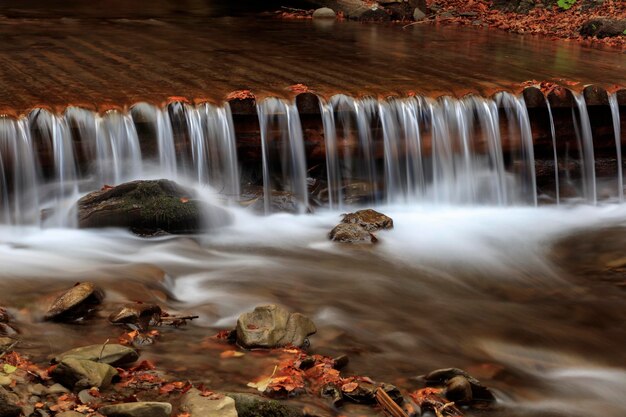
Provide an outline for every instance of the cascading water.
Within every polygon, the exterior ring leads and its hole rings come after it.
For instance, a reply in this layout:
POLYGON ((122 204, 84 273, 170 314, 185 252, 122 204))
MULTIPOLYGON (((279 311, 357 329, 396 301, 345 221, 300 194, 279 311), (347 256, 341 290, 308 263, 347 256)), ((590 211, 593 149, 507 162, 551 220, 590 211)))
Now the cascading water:
POLYGON ((616 150, 617 166, 618 198, 620 202, 624 201, 623 171, 622 165, 621 136, 621 124, 618 99, 616 94, 609 94, 609 102, 611 110, 615 139, 616 150))
MULTIPOLYGON (((462 99, 412 97, 383 100, 359 99, 338 95, 327 101, 320 100, 320 111, 324 137, 325 172, 318 178, 326 188, 316 201, 333 209, 372 203, 411 203, 485 205, 537 204, 537 189, 532 132, 524 98, 502 92, 492 99, 469 96, 462 99)), ((55 208, 59 217, 51 223, 60 225, 80 193, 134 179, 164 177, 209 186, 229 200, 237 200, 240 195, 240 174, 235 129, 229 105, 172 103, 162 108, 141 102, 128 111, 110 110, 102 114, 70 106, 62 116, 36 109, 25 118, 0 118, 0 204, 2 222, 12 224, 38 224, 42 209, 55 208)), ((272 199, 292 194, 298 212, 305 212, 309 204, 309 184, 305 138, 296 104, 271 97, 258 103, 265 211, 271 213, 272 199)), ((573 111, 581 161, 582 196, 590 203, 597 202, 593 140, 587 106, 582 95, 578 95, 573 111)), ((618 188, 623 190, 619 110, 616 96, 610 95, 618 165, 618 188)), ((560 203, 557 134, 551 109, 548 102, 549 117, 555 169, 556 201, 560 203)))
POLYGON ((582 176, 582 190, 584 199, 592 204, 597 204, 597 190, 593 138, 590 120, 585 99, 582 94, 575 94, 574 98, 576 109, 572 109, 574 120, 575 118, 575 128, 579 151, 581 156, 582 176), (576 113, 578 116, 578 123, 576 123, 576 113))
POLYGON ((282 184, 289 189, 280 191, 289 191, 294 194, 298 202, 298 211, 304 212, 308 206, 307 169, 303 135, 298 110, 295 104, 270 97, 257 105, 261 138, 263 165, 264 199, 264 208, 266 213, 270 213, 272 195, 274 191, 272 177, 274 173, 273 167, 276 166, 282 175, 282 184))
POLYGON ((559 167, 557 147, 556 138, 556 132, 553 114, 551 106, 549 101, 547 97, 546 97, 545 101, 548 113, 550 126, 550 131, 552 142, 554 161, 555 192, 556 204, 559 205, 560 203, 560 195, 559 172, 559 167))

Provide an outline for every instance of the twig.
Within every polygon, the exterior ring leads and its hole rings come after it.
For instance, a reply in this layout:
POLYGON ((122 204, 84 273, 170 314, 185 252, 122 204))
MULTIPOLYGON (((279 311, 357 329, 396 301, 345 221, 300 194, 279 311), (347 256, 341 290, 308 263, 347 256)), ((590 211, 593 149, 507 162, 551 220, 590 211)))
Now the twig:
POLYGON ((107 344, 109 343, 110 339, 107 339, 102 346, 102 348, 99 355, 98 360, 98 362, 100 362, 102 358, 102 356, 104 352, 104 350, 107 344))
POLYGON ((409 417, 399 405, 393 401, 389 395, 381 388, 376 389, 376 400, 383 410, 385 414, 391 417, 409 417))
POLYGON ((15 340, 15 341, 5 348, 3 350, 1 354, 0 352, 0 358, 2 358, 5 354, 13 349, 19 342, 19 340, 15 340))
POLYGON ((301 12, 310 13, 310 10, 295 8, 283 6, 281 6, 281 9, 287 10, 293 12, 301 12))
POLYGON ((435 20, 438 15, 437 15, 430 17, 422 19, 423 20, 416 21, 403 26, 402 29, 404 29, 410 26, 411 26, 423 23, 427 23, 435 20))
POLYGON ((190 315, 188 316, 164 316, 160 317, 161 322, 162 321, 166 321, 187 320, 191 320, 199 318, 199 316, 195 315, 190 315))

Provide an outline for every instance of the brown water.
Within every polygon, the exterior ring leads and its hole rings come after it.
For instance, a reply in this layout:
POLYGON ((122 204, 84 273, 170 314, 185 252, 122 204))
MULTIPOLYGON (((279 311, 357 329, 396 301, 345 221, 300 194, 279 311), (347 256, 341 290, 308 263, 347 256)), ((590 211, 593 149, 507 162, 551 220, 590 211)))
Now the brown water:
POLYGON ((290 85, 303 84, 323 96, 337 94, 387 96, 413 92, 431 96, 444 94, 461 95, 471 92, 487 97, 497 90, 520 90, 520 83, 530 80, 567 80, 574 89, 589 84, 626 86, 626 54, 584 47, 574 43, 511 35, 474 28, 449 28, 426 25, 375 25, 346 22, 281 21, 252 18, 164 17, 91 19, 70 10, 62 17, 7 13, 8 17, 0 17, 0 54, 4 57, 0 77, 4 89, 0 102, 0 112, 20 113, 37 106, 51 106, 61 110, 69 104, 97 107, 126 106, 143 100, 158 103, 172 96, 221 101, 233 90, 250 89, 259 96, 291 96, 290 85))
MULTIPOLYGON (((311 316, 320 330, 311 340, 313 352, 330 355, 349 354, 351 362, 346 372, 394 383, 407 391, 417 386, 409 379, 437 368, 454 366, 467 369, 497 391, 499 402, 492 416, 623 416, 626 411, 623 393, 626 388, 625 345, 626 340, 624 286, 605 265, 623 256, 625 210, 620 205, 596 207, 504 208, 389 207, 384 210, 394 217, 396 229, 380 234, 381 244, 373 248, 335 246, 326 240, 326 233, 338 219, 338 213, 320 213, 311 216, 275 215, 262 218, 237 210, 235 225, 207 236, 143 240, 121 231, 90 232, 64 229, 3 229, 0 247, 2 304, 13 307, 24 341, 23 350, 41 360, 70 347, 114 339, 123 331, 107 324, 103 317, 119 303, 130 300, 157 301, 168 310, 200 314, 201 318, 183 329, 165 329, 159 342, 142 353, 179 377, 205 383, 213 389, 251 391, 245 384, 272 370, 277 358, 252 352, 239 359, 219 359, 219 353, 226 347, 202 341, 217 331, 234 326, 237 315, 265 302, 278 303, 311 316), (42 324, 36 320, 43 302, 38 298, 78 280, 95 280, 107 290, 106 307, 99 318, 80 325, 42 324)), ((359 406, 340 411, 354 417, 366 412, 359 406)), ((321 399, 313 402, 327 407, 321 399)))

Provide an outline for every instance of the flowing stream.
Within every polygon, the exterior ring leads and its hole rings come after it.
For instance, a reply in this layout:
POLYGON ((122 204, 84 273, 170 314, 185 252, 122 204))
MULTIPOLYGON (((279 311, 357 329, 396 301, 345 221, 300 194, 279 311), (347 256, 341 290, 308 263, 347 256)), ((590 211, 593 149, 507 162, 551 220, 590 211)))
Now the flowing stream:
MULTIPOLYGON (((237 151, 237 128, 228 105, 172 103, 162 109, 142 102, 126 112, 111 110, 101 115, 71 106, 61 116, 39 109, 20 119, 0 117, 0 302, 12 308, 28 352, 39 358, 88 342, 101 343, 111 336, 111 327, 102 323, 76 327, 38 322, 44 295, 80 280, 95 280, 107 290, 107 304, 102 316, 118 304, 133 300, 160 303, 169 310, 199 314, 201 318, 184 329, 163 329, 163 339, 143 353, 173 372, 219 389, 245 390, 246 383, 273 369, 272 358, 258 359, 253 353, 227 361, 201 342, 216 331, 233 326, 239 314, 263 303, 278 303, 311 316, 319 328, 311 342, 313 351, 330 355, 349 354, 351 361, 347 372, 369 376, 409 390, 415 386, 411 378, 437 368, 464 367, 497 392, 499 403, 491 416, 587 416, 621 417, 626 415, 626 376, 624 274, 610 265, 621 258, 626 234, 626 208, 623 201, 620 114, 615 96, 610 96, 619 168, 612 196, 600 200, 597 192, 593 136, 585 99, 577 95, 574 107, 582 170, 579 192, 571 202, 557 196, 553 204, 539 205, 531 124, 524 98, 503 92, 493 99, 467 97, 462 99, 413 97, 382 101, 338 95, 320 103, 320 120, 324 137, 324 165, 316 170, 307 160, 309 147, 296 103, 274 98, 257 103, 261 156, 258 179, 264 214, 241 206, 249 168, 237 151), (201 235, 143 239, 121 230, 76 230, 73 203, 84 193, 134 178, 171 178, 196 189, 202 198, 229 209, 235 222, 201 235), (327 234, 347 210, 365 204, 393 217, 395 229, 378 233, 381 242, 374 247, 342 246, 328 241, 327 234), (271 199, 277 192, 293 194, 297 213, 272 213, 271 199), (311 193, 313 183, 322 183, 323 193, 311 193)), ((559 185, 558 134, 550 112, 555 181, 559 185)), ((340 413, 353 417, 373 412, 361 407, 348 407, 340 413)))

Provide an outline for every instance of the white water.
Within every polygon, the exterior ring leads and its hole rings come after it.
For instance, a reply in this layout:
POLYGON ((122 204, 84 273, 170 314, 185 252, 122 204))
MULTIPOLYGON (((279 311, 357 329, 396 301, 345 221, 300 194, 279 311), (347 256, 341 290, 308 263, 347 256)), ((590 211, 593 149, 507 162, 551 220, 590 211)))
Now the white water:
POLYGON ((622 160, 621 124, 619 106, 616 94, 610 94, 609 99, 614 129, 616 149, 617 165, 618 172, 617 176, 618 182, 618 198, 620 202, 624 201, 623 171, 622 160))

